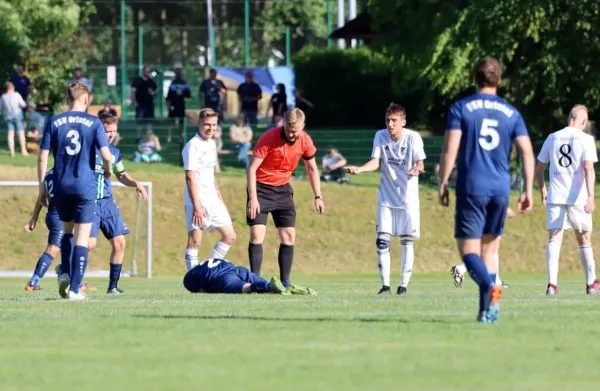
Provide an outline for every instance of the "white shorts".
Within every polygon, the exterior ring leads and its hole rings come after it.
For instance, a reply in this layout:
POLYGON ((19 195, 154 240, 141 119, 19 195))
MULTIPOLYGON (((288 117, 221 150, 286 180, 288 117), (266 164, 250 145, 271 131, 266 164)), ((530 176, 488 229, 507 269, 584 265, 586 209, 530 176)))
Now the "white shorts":
POLYGON ((553 204, 549 204, 546 206, 547 230, 556 229, 568 230, 572 229, 580 231, 592 231, 592 214, 586 213, 583 206, 553 204))
POLYGON ((223 202, 220 199, 202 204, 205 211, 205 215, 202 226, 199 227, 193 224, 193 206, 189 205, 185 205, 185 214, 187 229, 188 232, 198 229, 213 232, 221 227, 232 226, 232 222, 229 214, 223 202))
POLYGON ((376 231, 379 233, 387 233, 393 236, 409 235, 416 239, 420 238, 420 210, 418 205, 407 209, 393 208, 379 205, 377 213, 377 222, 376 231))

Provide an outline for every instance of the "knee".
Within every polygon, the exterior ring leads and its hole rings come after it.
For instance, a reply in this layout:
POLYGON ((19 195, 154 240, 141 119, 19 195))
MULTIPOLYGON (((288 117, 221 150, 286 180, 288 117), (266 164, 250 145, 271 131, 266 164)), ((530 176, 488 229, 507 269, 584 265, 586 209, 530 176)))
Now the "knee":
POLYGON ((121 253, 125 251, 126 243, 126 239, 122 236, 118 236, 111 241, 112 243, 113 251, 119 253, 121 253))
POLYGON ((49 245, 46 252, 50 254, 53 258, 55 258, 59 255, 60 251, 60 247, 53 245, 49 245))
POLYGON ((390 250, 390 242, 391 238, 390 234, 380 233, 377 238, 376 240, 377 252, 380 254, 388 253, 390 250))
POLYGON ((294 245, 295 241, 295 231, 285 230, 281 230, 280 235, 281 243, 287 245, 294 245))
POLYGON ((92 251, 95 250, 97 242, 98 241, 94 238, 90 238, 88 241, 88 251, 92 251))
POLYGON ((250 232, 250 243, 255 244, 262 244, 264 241, 265 233, 263 230, 255 229, 251 229, 250 232))
POLYGON ((236 234, 233 230, 232 232, 225 235, 224 234, 221 241, 226 244, 230 246, 233 245, 237 238, 236 234))

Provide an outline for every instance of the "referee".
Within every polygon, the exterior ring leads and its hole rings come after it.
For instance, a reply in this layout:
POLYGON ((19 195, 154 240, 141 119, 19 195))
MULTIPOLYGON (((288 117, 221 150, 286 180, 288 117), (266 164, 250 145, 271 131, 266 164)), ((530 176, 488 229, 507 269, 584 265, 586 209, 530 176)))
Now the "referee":
POLYGON ((253 157, 247 172, 247 189, 248 193, 247 212, 247 222, 250 227, 249 259, 251 271, 259 275, 263 258, 263 244, 266 232, 267 214, 271 213, 281 241, 278 256, 281 280, 286 287, 290 285, 290 276, 294 253, 296 212, 290 180, 293 172, 297 166, 301 157, 304 159, 309 181, 315 197, 315 208, 320 215, 325 209, 321 193, 319 172, 315 159, 316 149, 311 138, 304 130, 305 116, 302 110, 295 108, 286 113, 284 126, 269 129, 260 137, 254 149, 253 157))

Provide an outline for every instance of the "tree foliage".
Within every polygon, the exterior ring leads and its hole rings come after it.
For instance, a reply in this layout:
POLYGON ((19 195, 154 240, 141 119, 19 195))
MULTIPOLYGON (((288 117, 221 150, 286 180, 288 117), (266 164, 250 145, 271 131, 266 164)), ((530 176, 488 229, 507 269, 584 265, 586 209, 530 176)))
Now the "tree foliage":
POLYGON ((600 3, 595 1, 551 0, 420 0, 370 0, 370 9, 374 15, 376 29, 386 26, 387 35, 377 43, 380 50, 390 54, 403 65, 403 72, 395 72, 394 85, 399 90, 411 84, 434 90, 430 103, 434 105, 457 97, 472 89, 472 65, 485 54, 497 57, 505 66, 502 94, 520 109, 532 129, 542 136, 564 123, 565 114, 574 103, 585 103, 593 110, 600 108, 600 69, 593 64, 600 54, 600 39, 591 27, 600 25, 600 3))

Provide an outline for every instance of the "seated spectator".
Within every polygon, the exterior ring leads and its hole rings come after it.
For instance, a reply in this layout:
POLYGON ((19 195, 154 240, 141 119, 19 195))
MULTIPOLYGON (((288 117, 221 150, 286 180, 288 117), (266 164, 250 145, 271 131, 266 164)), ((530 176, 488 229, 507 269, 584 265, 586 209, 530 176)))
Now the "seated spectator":
POLYGON ((28 127, 30 129, 33 127, 33 130, 32 130, 28 130, 27 137, 37 140, 41 138, 46 123, 47 117, 40 113, 41 112, 36 111, 36 106, 34 102, 29 102, 26 111, 26 116, 28 127))
POLYGON ((140 141, 138 145, 138 151, 135 153, 133 161, 137 163, 142 162, 150 163, 161 162, 163 158, 158 154, 162 149, 159 139, 152 131, 148 131, 145 138, 140 141))
POLYGON ((284 125, 284 119, 281 115, 277 114, 273 116, 273 123, 269 125, 269 128, 278 127, 280 127, 284 125))
POLYGON ((104 106, 103 109, 99 111, 98 116, 102 115, 104 113, 110 113, 112 116, 117 117, 117 112, 112 106, 112 101, 109 99, 108 99, 104 102, 104 106))
POLYGON ((251 152, 252 144, 253 132, 251 127, 245 124, 245 116, 241 113, 237 118, 237 124, 230 126, 230 139, 234 144, 234 148, 238 150, 238 155, 237 159, 244 164, 246 169, 248 168, 250 160, 249 155, 250 150, 251 152))
POLYGON ((321 180, 328 182, 331 181, 335 181, 339 183, 348 183, 349 181, 345 174, 344 167, 347 163, 347 161, 342 154, 338 152, 336 148, 330 148, 328 154, 324 155, 322 159, 322 173, 321 180))

